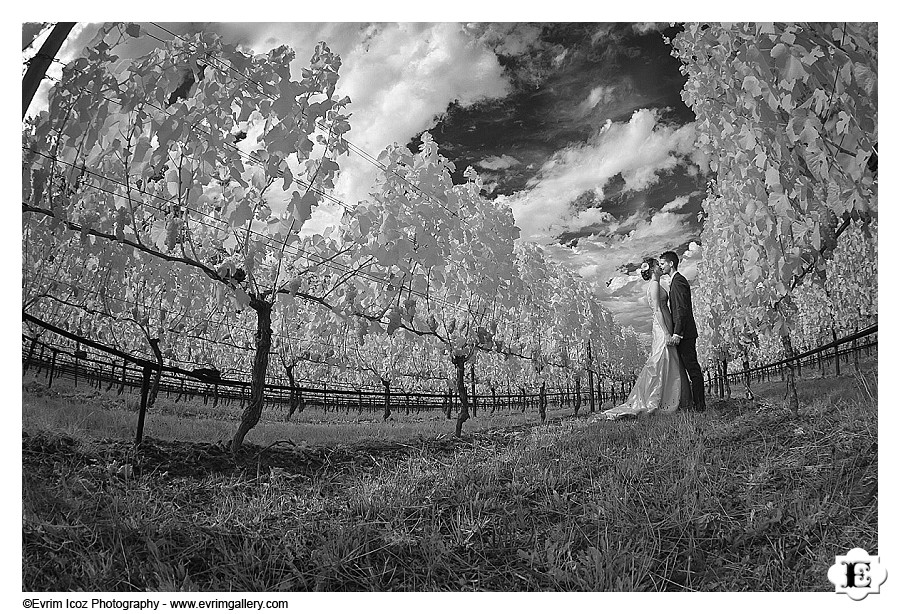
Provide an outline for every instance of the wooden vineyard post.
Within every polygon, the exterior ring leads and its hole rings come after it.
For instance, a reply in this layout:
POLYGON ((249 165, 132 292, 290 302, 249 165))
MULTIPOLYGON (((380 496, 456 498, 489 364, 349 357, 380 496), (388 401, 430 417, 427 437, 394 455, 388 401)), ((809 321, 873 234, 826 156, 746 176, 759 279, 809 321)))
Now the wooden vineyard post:
POLYGON ((123 366, 121 379, 119 387, 117 391, 117 395, 121 395, 124 391, 126 383, 127 371, 127 361, 123 359, 123 366))
POLYGON ((496 388, 493 384, 491 387, 492 399, 492 406, 491 413, 493 416, 497 408, 497 401, 496 388))
MULTIPOLYGON (((113 359, 110 364, 111 368, 110 373, 109 380, 108 384, 106 388, 106 392, 110 391, 115 383, 116 379, 115 375, 116 371, 116 364, 113 359)), ((123 362, 124 365, 124 359, 123 362)))
POLYGON ((138 420, 134 446, 139 446, 142 442, 144 426, 149 394, 152 371, 151 367, 145 365, 143 369, 143 373, 141 389, 141 397, 138 420))
POLYGON ((576 375, 575 379, 573 404, 574 406, 574 414, 577 418, 581 405, 580 375, 576 375))
MULTIPOLYGON (((77 388, 78 378, 79 364, 79 360, 88 358, 85 350, 78 349, 73 354, 74 358, 74 362, 75 368, 74 373, 75 385, 77 388)), ((87 365, 85 368, 85 377, 87 380, 89 388, 91 387, 90 372, 89 368, 87 365)))
POLYGON ((51 362, 48 375, 48 388, 52 386, 54 375, 58 350, 52 348, 52 355, 51 362))
POLYGON ((457 417, 455 432, 456 437, 460 437, 462 432, 462 427, 464 423, 469 417, 468 407, 469 405, 464 377, 464 368, 467 357, 461 356, 453 356, 452 361, 456 371, 456 377, 457 391, 459 396, 460 408, 457 417))
POLYGON ((38 359, 38 367, 35 374, 36 376, 40 374, 44 367, 44 355, 45 347, 42 343, 41 346, 40 351, 38 359))
POLYGON ((384 402, 384 407, 383 420, 388 420, 391 414, 391 407, 390 398, 391 400, 390 386, 391 382, 385 379, 381 379, 384 390, 385 397, 384 402))
POLYGON ((162 374, 163 358, 159 345, 160 340, 157 338, 147 340, 153 352, 157 362, 157 366, 156 373, 148 400, 148 407, 154 407, 159 392, 160 380, 162 374))
POLYGON ((476 384, 474 366, 474 359, 470 364, 470 371, 471 391, 472 389, 471 398, 472 414, 473 418, 477 418, 477 405, 476 384))
POLYGON ((296 410, 297 407, 295 382, 292 371, 295 365, 290 365, 285 362, 284 357, 282 357, 282 363, 288 376, 289 396, 289 404, 288 411, 285 417, 285 421, 289 421, 291 417, 296 410))
POLYGON ((833 340, 834 346, 834 358, 835 376, 840 376, 841 374, 840 370, 839 351, 839 346, 837 343, 837 337, 835 329, 832 326, 831 332, 833 340))
POLYGON ((718 376, 719 394, 719 398, 725 399, 726 390, 725 381, 725 376, 723 364, 721 361, 717 366, 718 376))
POLYGON ((724 389, 724 398, 727 400, 731 398, 731 388, 728 373, 728 368, 727 357, 722 360, 723 385, 724 389))
POLYGON ((753 400, 754 397, 751 388, 751 374, 749 357, 745 350, 745 352, 743 363, 743 367, 745 374, 745 398, 748 400, 753 400))
MULTIPOLYGON (((859 373, 860 369, 859 364, 859 357, 858 340, 859 339, 855 338, 852 343, 852 349, 854 365, 854 369, 855 373, 859 373)), ((858 332, 858 327, 855 327, 854 332, 858 332)))
POLYGON ((587 372, 588 374, 589 407, 590 414, 595 412, 595 402, 593 382, 593 372, 590 366, 592 362, 591 344, 589 339, 587 345, 587 355, 589 368, 587 372))
POLYGON ((541 418, 541 422, 544 423, 546 420, 546 410, 547 406, 546 387, 546 383, 542 381, 541 383, 539 395, 539 413, 541 418))
MULTIPOLYGON (((788 405, 790 410, 794 417, 798 417, 799 407, 799 402, 795 382, 793 360, 787 363, 788 368, 787 379, 787 388, 786 392, 788 399, 788 405)), ((785 352, 785 358, 790 359, 794 357, 794 352, 791 341, 790 336, 784 335, 782 338, 782 342, 785 352)))

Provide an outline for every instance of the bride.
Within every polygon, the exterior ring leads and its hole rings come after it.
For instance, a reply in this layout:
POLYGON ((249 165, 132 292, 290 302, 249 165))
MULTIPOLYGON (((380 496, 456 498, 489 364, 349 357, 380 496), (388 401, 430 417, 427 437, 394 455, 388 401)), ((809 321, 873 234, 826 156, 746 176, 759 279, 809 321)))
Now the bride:
POLYGON ((609 419, 614 419, 642 414, 669 413, 676 411, 685 401, 681 396, 690 389, 675 346, 666 343, 672 337, 673 325, 672 317, 668 305, 668 293, 659 283, 662 272, 656 259, 650 258, 641 265, 641 277, 648 282, 646 295, 653 315, 651 353, 625 403, 602 413, 609 419))

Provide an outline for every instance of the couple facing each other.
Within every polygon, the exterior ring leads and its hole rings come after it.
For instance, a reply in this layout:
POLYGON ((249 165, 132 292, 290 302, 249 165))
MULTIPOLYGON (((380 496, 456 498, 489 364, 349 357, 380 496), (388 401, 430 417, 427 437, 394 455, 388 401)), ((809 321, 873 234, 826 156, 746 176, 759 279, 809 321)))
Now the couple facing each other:
POLYGON ((705 401, 703 376, 696 352, 697 329, 693 314, 689 282, 677 271, 679 260, 674 252, 666 251, 657 259, 649 258, 641 265, 641 277, 647 281, 646 295, 652 314, 652 338, 650 355, 625 403, 602 413, 610 419, 641 414, 670 413, 680 408, 705 411, 705 401), (662 275, 671 275, 669 292, 659 284, 662 275))

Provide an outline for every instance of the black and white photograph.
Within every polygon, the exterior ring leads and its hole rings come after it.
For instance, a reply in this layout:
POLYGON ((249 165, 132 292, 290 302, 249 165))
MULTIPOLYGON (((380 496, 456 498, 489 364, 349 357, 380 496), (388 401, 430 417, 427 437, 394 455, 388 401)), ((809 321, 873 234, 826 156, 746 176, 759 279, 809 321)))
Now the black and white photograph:
POLYGON ((11 235, 11 259, 21 257, 21 343, 21 409, 21 596, 14 605, 28 609, 112 609, 303 610, 309 592, 352 593, 821 593, 825 609, 886 601, 897 562, 879 551, 878 410, 878 21, 604 21, 600 9, 581 12, 583 21, 452 21, 355 21, 351 11, 325 21, 177 21, 74 21, 21 20, 21 244, 11 235))

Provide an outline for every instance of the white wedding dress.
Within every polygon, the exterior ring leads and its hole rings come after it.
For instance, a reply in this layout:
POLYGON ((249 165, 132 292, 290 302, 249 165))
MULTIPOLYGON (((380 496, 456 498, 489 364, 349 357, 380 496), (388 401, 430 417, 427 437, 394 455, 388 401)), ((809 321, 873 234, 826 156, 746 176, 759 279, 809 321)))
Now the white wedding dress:
POLYGON ((683 401, 681 392, 689 390, 686 375, 682 369, 676 346, 666 346, 666 340, 672 329, 672 320, 667 301, 668 293, 658 282, 652 282, 648 287, 648 299, 653 315, 651 353, 625 403, 602 413, 606 418, 613 419, 645 413, 650 414, 675 412, 683 401), (658 288, 658 300, 654 300, 653 285, 658 288))

